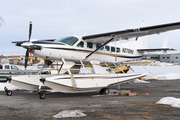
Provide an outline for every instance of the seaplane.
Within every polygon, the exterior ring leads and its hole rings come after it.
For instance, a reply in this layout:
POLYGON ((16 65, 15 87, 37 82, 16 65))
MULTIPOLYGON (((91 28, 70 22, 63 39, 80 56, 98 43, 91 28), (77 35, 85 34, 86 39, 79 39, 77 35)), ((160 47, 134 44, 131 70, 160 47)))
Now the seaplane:
MULTIPOLYGON (((54 76, 50 75, 49 76, 37 75, 26 75, 15 77, 10 78, 9 82, 14 85, 28 90, 38 90, 41 99, 43 99, 47 96, 41 92, 42 88, 44 85, 47 87, 60 92, 69 93, 90 92, 99 90, 101 94, 108 94, 109 90, 107 86, 121 83, 143 77, 149 73, 132 73, 120 74, 110 73, 100 66, 100 63, 117 63, 130 60, 137 59, 143 57, 145 53, 149 52, 174 50, 176 49, 170 48, 165 48, 147 49, 147 35, 158 34, 164 32, 173 30, 180 29, 180 22, 171 23, 151 26, 146 26, 144 22, 140 28, 127 29, 119 31, 112 32, 92 35, 82 36, 71 36, 63 38, 58 39, 36 40, 30 40, 32 28, 32 22, 30 22, 29 33, 29 41, 19 41, 11 42, 18 46, 27 49, 26 54, 26 59, 29 55, 29 52, 31 52, 36 56, 44 59, 46 63, 50 65, 53 60, 59 60, 63 62, 62 66, 68 61, 80 62, 82 67, 84 66, 83 61, 84 63, 88 62, 92 65, 94 70, 94 74, 74 74, 68 68, 68 75, 58 75, 54 76), (136 38, 135 40, 127 43, 119 44, 118 42, 121 40, 127 40, 132 38, 136 38)), ((25 70, 27 66, 27 59, 25 61, 25 70)), ((7 92, 10 91, 6 89, 7 92)))

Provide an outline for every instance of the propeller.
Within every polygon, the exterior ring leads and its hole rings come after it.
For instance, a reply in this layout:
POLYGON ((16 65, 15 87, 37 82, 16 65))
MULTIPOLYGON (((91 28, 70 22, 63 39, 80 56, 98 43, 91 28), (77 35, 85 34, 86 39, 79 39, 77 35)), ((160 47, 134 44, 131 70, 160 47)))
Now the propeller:
MULTIPOLYGON (((28 58, 29 56, 29 52, 30 48, 27 48, 25 56, 25 71, 27 67, 28 58)), ((29 38, 28 42, 30 42, 31 35, 32 31, 32 22, 30 20, 29 29, 29 38)))
POLYGON ((30 41, 32 30, 32 22, 30 20, 29 31, 29 40, 27 41, 31 42, 30 41))

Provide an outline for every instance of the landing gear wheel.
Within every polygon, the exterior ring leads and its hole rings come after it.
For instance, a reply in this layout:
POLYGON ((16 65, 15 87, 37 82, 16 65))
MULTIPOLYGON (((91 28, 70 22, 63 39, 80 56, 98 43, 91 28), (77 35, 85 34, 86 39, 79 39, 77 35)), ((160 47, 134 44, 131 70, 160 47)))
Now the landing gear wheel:
POLYGON ((104 94, 103 93, 103 89, 100 90, 100 95, 104 94))
POLYGON ((39 93, 40 100, 41 99, 45 99, 46 98, 46 94, 44 93, 39 93))
POLYGON ((103 94, 109 94, 109 89, 107 88, 102 88, 100 91, 101 96, 103 94))
POLYGON ((104 88, 104 92, 105 94, 109 94, 109 89, 108 88, 104 88))
POLYGON ((12 95, 12 91, 11 90, 7 90, 6 93, 7 96, 11 96, 12 95))

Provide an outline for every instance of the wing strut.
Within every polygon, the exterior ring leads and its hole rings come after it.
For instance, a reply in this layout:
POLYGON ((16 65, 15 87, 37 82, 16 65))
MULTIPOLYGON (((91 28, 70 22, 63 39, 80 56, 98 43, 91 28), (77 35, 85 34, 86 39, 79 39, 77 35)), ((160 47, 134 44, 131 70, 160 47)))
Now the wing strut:
POLYGON ((86 59, 96 52, 97 51, 103 47, 110 42, 116 38, 116 35, 112 34, 114 35, 110 35, 113 37, 98 48, 85 57, 85 59, 86 59))

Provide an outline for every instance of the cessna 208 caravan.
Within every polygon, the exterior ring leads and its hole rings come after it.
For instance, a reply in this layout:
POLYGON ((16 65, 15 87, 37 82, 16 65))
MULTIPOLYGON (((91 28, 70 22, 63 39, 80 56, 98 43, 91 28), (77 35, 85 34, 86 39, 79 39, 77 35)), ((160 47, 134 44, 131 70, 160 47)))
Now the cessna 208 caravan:
MULTIPOLYGON (((57 60, 61 60, 66 64, 65 60, 72 61, 90 62, 93 66, 95 74, 89 75, 73 75, 68 69, 69 75, 58 75, 54 77, 50 76, 51 77, 45 77, 39 76, 37 78, 30 77, 25 75, 24 76, 15 77, 9 82, 21 88, 26 87, 32 90, 37 89, 37 79, 38 79, 42 79, 39 88, 40 89, 43 82, 47 86, 55 90, 62 92, 68 93, 87 92, 91 91, 100 90, 100 93, 105 92, 109 92, 107 88, 108 84, 109 85, 115 84, 134 79, 147 75, 147 73, 117 74, 107 74, 108 72, 101 68, 99 64, 103 62, 106 63, 114 63, 121 62, 138 58, 143 57, 145 51, 149 52, 154 51, 160 51, 175 50, 167 48, 153 49, 148 49, 147 44, 146 35, 158 34, 164 32, 172 30, 180 29, 180 22, 165 24, 146 27, 143 24, 143 27, 132 29, 128 29, 120 31, 106 33, 93 35, 83 36, 82 37, 78 36, 72 36, 60 39, 46 40, 40 40, 32 41, 30 40, 32 27, 32 23, 30 21, 29 37, 29 41, 23 41, 11 42, 16 43, 16 47, 17 46, 23 47, 27 49, 26 54, 25 69, 27 65, 27 60, 30 50, 36 56, 45 59, 46 61, 57 60), (131 38, 136 38, 136 40, 128 43, 121 44, 117 44, 116 41, 129 39, 131 38), (36 88, 32 81, 31 79, 36 79, 36 88)), ((40 94, 40 98, 43 98, 44 94, 40 94)))
MULTIPOLYGON (((147 40, 138 40, 137 38, 142 36, 154 34, 157 34, 168 31, 178 29, 180 28, 180 22, 176 23, 173 23, 153 26, 136 28, 134 29, 128 29, 120 31, 113 32, 93 35, 85 36, 72 36, 64 38, 58 39, 53 40, 53 42, 45 41, 39 41, 41 40, 35 41, 30 41, 30 37, 29 36, 29 41, 25 41, 15 42, 17 46, 19 46, 23 47, 27 49, 26 54, 27 57, 29 52, 29 51, 33 51, 33 54, 38 57, 42 58, 46 60, 59 60, 63 57, 67 60, 73 61, 77 61, 81 60, 84 61, 88 61, 97 60, 98 63, 103 62, 108 63, 121 62, 125 61, 139 58, 143 56, 144 55, 144 51, 153 51, 170 50, 169 48, 153 49, 147 49, 147 40), (115 44, 116 42, 112 43, 113 41, 126 40, 131 38, 136 38, 136 41, 131 42, 124 44, 115 44)), ((30 30, 30 34, 31 36, 31 32, 30 30)), ((32 26, 32 24, 29 25, 32 26)))

